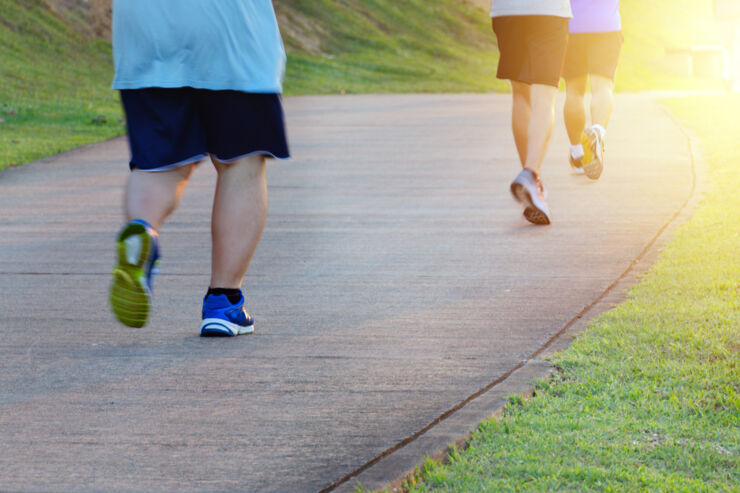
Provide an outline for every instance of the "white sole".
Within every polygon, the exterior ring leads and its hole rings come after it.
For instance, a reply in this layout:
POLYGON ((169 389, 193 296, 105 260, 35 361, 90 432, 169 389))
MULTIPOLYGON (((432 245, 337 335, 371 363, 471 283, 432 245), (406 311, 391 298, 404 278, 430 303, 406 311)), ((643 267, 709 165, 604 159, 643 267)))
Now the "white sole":
POLYGON ((523 215, 530 222, 537 225, 549 225, 551 222, 548 214, 535 204, 533 199, 527 188, 520 183, 513 183, 511 189, 512 194, 516 200, 522 204, 525 208, 523 215))
POLYGON ((219 318, 209 318, 203 320, 200 329, 200 335, 213 335, 234 336, 249 334, 254 333, 254 325, 244 326, 238 325, 219 318))
POLYGON ((601 175, 603 171, 603 162, 599 160, 595 160, 583 166, 584 172, 587 177, 592 180, 597 180, 601 175))

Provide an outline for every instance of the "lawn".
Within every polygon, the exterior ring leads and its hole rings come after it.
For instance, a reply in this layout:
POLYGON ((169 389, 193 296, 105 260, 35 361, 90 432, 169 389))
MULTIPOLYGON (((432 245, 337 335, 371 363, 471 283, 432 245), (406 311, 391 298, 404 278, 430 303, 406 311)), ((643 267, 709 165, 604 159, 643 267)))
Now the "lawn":
POLYGON ((626 302, 597 318, 570 348, 551 359, 557 371, 552 378, 536 382, 536 397, 529 400, 512 397, 502 416, 483 422, 464 449, 451 453, 447 464, 426 463, 407 483, 408 492, 537 491, 740 491, 740 220, 740 199, 740 144, 735 116, 740 110, 740 95, 714 95, 671 99, 666 102, 676 115, 701 138, 709 165, 712 188, 691 220, 679 229, 654 266, 630 292, 626 302))
POLYGON ((39 1, 2 0, 0 11, 0 169, 24 163, 76 147, 120 135, 124 132, 118 95, 110 89, 111 73, 111 49, 109 43, 91 37, 82 30, 80 12, 68 12, 66 16, 55 14, 39 1))

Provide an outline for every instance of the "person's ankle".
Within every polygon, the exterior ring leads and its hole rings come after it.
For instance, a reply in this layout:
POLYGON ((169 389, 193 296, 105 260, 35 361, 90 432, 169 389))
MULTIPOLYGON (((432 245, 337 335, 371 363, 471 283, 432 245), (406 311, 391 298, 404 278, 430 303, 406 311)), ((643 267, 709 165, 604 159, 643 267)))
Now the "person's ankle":
POLYGON ((213 295, 216 296, 221 295, 225 295, 232 304, 238 303, 242 296, 241 290, 237 288, 209 288, 206 295, 207 296, 213 295))
POLYGON ((570 150, 570 154, 572 158, 576 160, 581 158, 585 156, 584 150, 582 144, 579 143, 575 145, 571 145, 570 150))
POLYGON ((157 231, 156 230, 150 223, 145 220, 137 218, 130 220, 129 224, 133 223, 142 225, 146 228, 153 231, 157 231))
POLYGON ((539 175, 537 170, 536 169, 525 166, 523 169, 528 171, 532 174, 535 179, 537 179, 539 175))

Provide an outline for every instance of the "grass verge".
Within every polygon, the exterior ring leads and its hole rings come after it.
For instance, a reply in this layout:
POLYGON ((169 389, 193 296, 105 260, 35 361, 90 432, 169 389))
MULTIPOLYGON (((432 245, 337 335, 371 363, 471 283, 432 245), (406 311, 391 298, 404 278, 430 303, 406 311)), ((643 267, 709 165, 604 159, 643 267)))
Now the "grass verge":
POLYGON ((118 96, 110 87, 112 72, 110 43, 95 38, 85 32, 85 20, 81 11, 54 12, 41 0, 3 1, 0 16, 0 169, 24 163, 76 147, 112 137, 124 133, 118 96))
POLYGON ((740 171, 740 148, 733 116, 740 112, 740 95, 717 95, 667 100, 667 104, 681 120, 701 137, 710 169, 712 189, 690 221, 680 227, 656 263, 621 305, 597 318, 570 348, 552 359, 558 370, 553 378, 536 382, 537 397, 527 401, 512 397, 502 416, 482 423, 465 450, 451 452, 448 465, 427 462, 407 484, 407 491, 477 491, 740 491, 740 220, 740 171))

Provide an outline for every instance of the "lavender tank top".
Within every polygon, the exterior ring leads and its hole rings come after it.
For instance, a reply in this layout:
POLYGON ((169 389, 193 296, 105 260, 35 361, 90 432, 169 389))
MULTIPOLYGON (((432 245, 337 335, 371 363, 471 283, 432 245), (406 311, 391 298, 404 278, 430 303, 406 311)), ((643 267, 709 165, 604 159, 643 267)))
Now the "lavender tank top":
POLYGON ((569 24, 569 29, 571 33, 585 33, 621 31, 621 19, 619 11, 619 0, 570 0, 573 16, 569 24))

